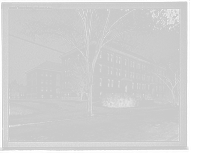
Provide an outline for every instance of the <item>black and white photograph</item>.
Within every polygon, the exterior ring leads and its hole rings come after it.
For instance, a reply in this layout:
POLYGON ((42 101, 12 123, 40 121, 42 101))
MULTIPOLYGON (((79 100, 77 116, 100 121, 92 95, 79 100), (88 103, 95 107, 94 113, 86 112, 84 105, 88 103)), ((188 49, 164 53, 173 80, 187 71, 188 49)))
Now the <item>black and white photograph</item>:
POLYGON ((120 3, 69 3, 2 3, 2 41, 3 47, 2 62, 3 76, 2 80, 3 106, 3 149, 70 149, 75 150, 84 149, 187 149, 187 75, 187 2, 138 3, 134 2, 120 3))

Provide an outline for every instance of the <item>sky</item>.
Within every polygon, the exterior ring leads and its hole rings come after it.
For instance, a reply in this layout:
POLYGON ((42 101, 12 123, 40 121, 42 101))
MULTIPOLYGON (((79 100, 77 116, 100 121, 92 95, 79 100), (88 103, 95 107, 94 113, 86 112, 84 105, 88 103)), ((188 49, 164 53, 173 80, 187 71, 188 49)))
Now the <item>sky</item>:
MULTIPOLYGON (((43 37, 39 39, 36 38, 35 42, 52 48, 64 52, 61 53, 48 49, 14 37, 13 36, 9 36, 8 56, 9 60, 9 83, 17 79, 17 83, 20 84, 26 85, 26 76, 25 72, 35 67, 48 60, 54 62, 61 63, 59 56, 66 52, 70 51, 72 48, 65 40, 61 39, 57 39, 49 41, 43 37)), ((127 47, 127 49, 144 57, 149 59, 150 57, 158 61, 160 59, 165 58, 171 55, 178 54, 179 42, 179 35, 174 32, 170 33, 164 30, 161 31, 156 31, 150 34, 138 33, 133 34, 135 35, 127 35, 127 40, 129 40, 128 44, 129 43, 133 45, 133 47, 127 47)), ((19 22, 25 19, 30 18, 36 19, 43 16, 45 12, 34 10, 9 10, 9 33, 18 37, 23 38, 27 40, 34 41, 32 38, 25 36, 20 32, 21 28, 21 24, 19 22)), ((54 11, 47 11, 49 13, 44 15, 50 17, 55 17, 54 11)))

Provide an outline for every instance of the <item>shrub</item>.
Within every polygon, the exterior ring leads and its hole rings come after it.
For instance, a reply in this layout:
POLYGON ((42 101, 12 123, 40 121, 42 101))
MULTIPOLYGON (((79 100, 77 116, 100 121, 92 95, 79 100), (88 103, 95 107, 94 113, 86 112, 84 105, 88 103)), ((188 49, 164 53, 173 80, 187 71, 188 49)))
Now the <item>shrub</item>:
POLYGON ((142 98, 142 94, 140 92, 136 92, 135 96, 137 100, 141 100, 142 98))
POLYGON ((118 108, 121 107, 132 107, 136 105, 136 98, 133 96, 129 94, 125 93, 113 93, 115 94, 109 93, 104 93, 102 94, 100 99, 103 105, 103 106, 112 107, 118 108))

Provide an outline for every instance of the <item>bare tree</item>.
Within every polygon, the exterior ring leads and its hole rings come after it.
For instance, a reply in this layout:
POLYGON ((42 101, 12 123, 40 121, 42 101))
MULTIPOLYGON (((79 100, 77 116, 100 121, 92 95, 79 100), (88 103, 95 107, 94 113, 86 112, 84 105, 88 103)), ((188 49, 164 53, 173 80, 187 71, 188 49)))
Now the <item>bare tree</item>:
MULTIPOLYGON (((175 106, 176 101, 176 97, 180 96, 179 95, 179 90, 180 72, 179 66, 178 64, 179 62, 177 58, 179 56, 170 56, 170 58, 168 59, 162 60, 158 63, 157 64, 161 64, 166 68, 166 72, 168 75, 155 71, 152 68, 151 73, 157 77, 159 79, 166 85, 170 92, 172 96, 172 106, 175 106)), ((153 61, 154 64, 156 64, 156 63, 157 62, 153 61)))
POLYGON ((110 9, 94 9, 90 8, 82 9, 78 8, 76 9, 65 9, 60 10, 64 19, 66 16, 66 21, 63 21, 59 14, 53 9, 53 15, 49 16, 47 20, 45 16, 39 21, 31 21, 27 24, 27 28, 23 29, 22 32, 29 33, 35 40, 35 36, 43 35, 42 36, 47 35, 65 41, 75 49, 81 54, 85 62, 85 71, 86 83, 76 85, 82 86, 86 85, 87 87, 81 87, 82 92, 87 88, 88 98, 88 111, 92 116, 93 107, 92 103, 93 81, 93 77, 96 64, 99 56, 103 47, 107 44, 117 39, 122 38, 126 35, 134 31, 150 31, 156 27, 156 29, 167 28, 171 28, 171 24, 176 25, 175 20, 178 22, 177 15, 179 11, 175 10, 170 10, 166 9, 158 10, 149 9, 145 10, 141 9, 110 9), (157 28, 159 24, 161 27, 157 28))

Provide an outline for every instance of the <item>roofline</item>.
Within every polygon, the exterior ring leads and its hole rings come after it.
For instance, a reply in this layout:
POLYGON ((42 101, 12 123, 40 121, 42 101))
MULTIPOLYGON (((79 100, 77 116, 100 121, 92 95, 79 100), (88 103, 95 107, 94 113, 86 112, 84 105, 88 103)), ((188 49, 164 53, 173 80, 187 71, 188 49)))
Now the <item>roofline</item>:
POLYGON ((35 69, 41 69, 51 71, 63 72, 61 71, 63 70, 59 71, 61 70, 49 69, 36 67, 30 70, 25 72, 27 74, 29 72, 33 71, 35 69))
MULTIPOLYGON (((149 62, 147 58, 146 60, 136 56, 132 55, 131 54, 115 48, 108 45, 105 45, 101 48, 107 48, 119 53, 122 53, 129 56, 129 57, 133 57, 140 60, 150 64, 153 64, 162 68, 163 69, 167 70, 167 69, 161 66, 150 61, 149 62)), ((70 54, 79 50, 76 48, 60 56, 60 58, 61 58, 70 54)), ((96 43, 98 43, 94 40, 89 43, 91 45, 96 43)), ((78 48, 81 49, 85 46, 83 45, 78 48)))
POLYGON ((153 65, 162 69, 166 70, 166 68, 160 66, 146 60, 144 60, 138 57, 136 57, 127 53, 121 51, 116 49, 109 46, 105 46, 107 45, 103 46, 108 49, 116 52, 126 56, 130 57, 134 59, 136 59, 143 62, 153 65))

